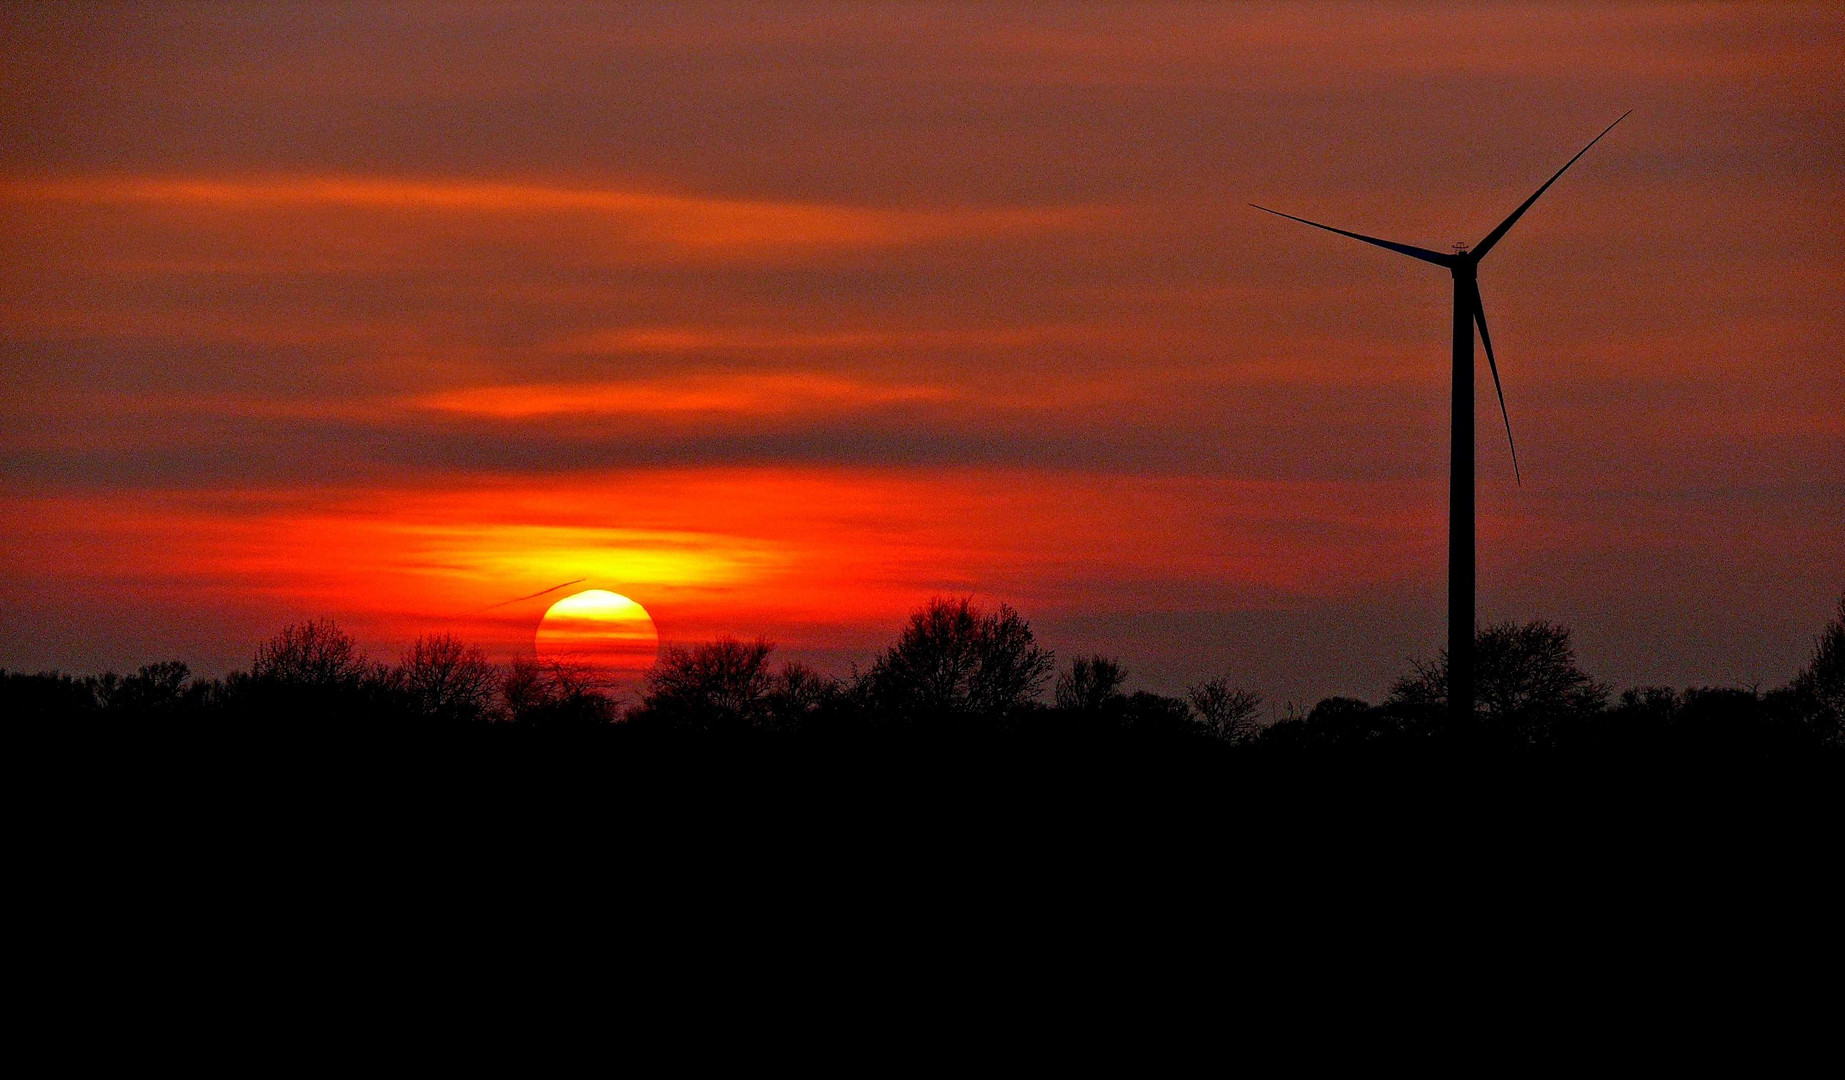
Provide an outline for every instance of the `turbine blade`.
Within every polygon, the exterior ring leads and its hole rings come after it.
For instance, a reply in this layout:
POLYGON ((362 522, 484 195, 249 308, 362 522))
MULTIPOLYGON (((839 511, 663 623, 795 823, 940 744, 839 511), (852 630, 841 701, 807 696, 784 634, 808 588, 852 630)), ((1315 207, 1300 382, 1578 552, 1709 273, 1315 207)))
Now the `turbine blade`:
POLYGON ((1408 245, 1401 244, 1336 228, 1277 211, 1251 203, 1252 207, 1324 230, 1332 232, 1428 262, 1447 267, 1455 266, 1455 256, 1408 245))
POLYGON ((1472 290, 1473 312, 1489 362, 1489 369, 1492 375, 1501 408, 1515 472, 1515 480, 1522 487, 1522 479, 1502 388, 1490 339, 1480 293, 1477 286, 1472 290))
POLYGON ((1472 250, 1472 256, 1477 261, 1485 256, 1519 219, 1555 181, 1596 143, 1631 113, 1631 109, 1620 117, 1573 157, 1472 250))

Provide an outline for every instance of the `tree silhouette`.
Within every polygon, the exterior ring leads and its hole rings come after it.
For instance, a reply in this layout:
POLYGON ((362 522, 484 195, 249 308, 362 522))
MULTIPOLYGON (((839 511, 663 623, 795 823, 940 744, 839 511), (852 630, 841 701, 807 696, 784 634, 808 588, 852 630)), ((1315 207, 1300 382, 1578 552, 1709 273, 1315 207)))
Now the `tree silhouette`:
POLYGON ((1187 698, 1207 732, 1226 741, 1242 741, 1255 735, 1259 730, 1257 718, 1262 699, 1259 694, 1236 685, 1225 675, 1187 687, 1187 698))
POLYGON ((648 676, 640 707, 630 718, 632 723, 702 731, 740 730, 751 728, 795 729, 837 696, 837 683, 804 664, 789 662, 774 672, 768 661, 775 646, 764 640, 745 642, 726 637, 690 647, 669 646, 648 676))
POLYGON ((133 675, 118 677, 112 673, 105 673, 95 680, 95 693, 99 706, 112 714, 133 714, 141 716, 159 716, 174 713, 205 690, 203 684, 196 687, 190 684, 191 674, 188 664, 178 661, 166 661, 144 665, 133 675))
POLYGON ((1128 673, 1117 661, 1098 655, 1073 658, 1071 669, 1059 677, 1055 685, 1054 696, 1058 708, 1092 712, 1099 711, 1110 702, 1124 697, 1121 690, 1128 673))
POLYGON ((251 671, 198 680, 180 661, 147 664, 129 676, 0 672, 0 714, 31 733, 70 731, 159 745, 246 747, 267 734, 303 746, 302 734, 324 730, 322 748, 340 756, 359 746, 435 747, 473 721, 507 722, 514 729, 606 731, 613 743, 638 748, 634 728, 696 733, 701 740, 736 736, 740 745, 794 749, 821 762, 893 744, 923 749, 936 760, 966 761, 977 755, 1147 753, 1145 760, 1210 763, 1221 750, 1246 761, 1412 755, 1424 761, 1636 767, 1675 758, 1739 777, 1768 763, 1801 768, 1840 760, 1845 672, 1845 595, 1792 683, 1765 693, 1754 687, 1633 687, 1608 708, 1608 690, 1578 668, 1568 629, 1548 622, 1493 625, 1477 634, 1479 724, 1454 726, 1446 721, 1446 657, 1415 665, 1382 706, 1336 696, 1263 728, 1258 721, 1262 697, 1222 676, 1188 687, 1188 701, 1142 691, 1124 695, 1125 669, 1100 654, 1078 656, 1057 681, 1054 710, 1035 701, 1051 673, 1052 655, 1035 643, 1028 623, 1008 606, 985 612, 967 599, 934 599, 913 614, 898 637, 849 687, 797 662, 773 667, 769 642, 730 639, 667 649, 623 727, 593 668, 519 657, 502 673, 479 650, 445 634, 420 637, 393 667, 373 666, 335 623, 313 621, 291 625, 256 648, 251 671), (190 728, 211 738, 169 741, 190 728))
POLYGON ((234 673, 225 679, 221 691, 225 716, 311 728, 338 726, 376 728, 379 723, 401 723, 409 718, 394 684, 396 674, 389 668, 371 665, 350 636, 331 620, 312 620, 290 625, 257 647, 249 675, 234 673))
POLYGON ((769 725, 782 730, 798 729, 838 700, 840 688, 838 681, 798 661, 784 664, 772 681, 767 698, 769 725))
POLYGON ((325 690, 354 688, 361 684, 369 673, 366 662, 353 639, 331 620, 310 621, 292 624, 257 648, 250 673, 254 679, 290 686, 325 690))
POLYGON ((874 706, 903 713, 999 715, 1029 702, 1040 693, 1055 661, 1052 653, 1037 646, 1029 625, 1014 609, 1003 604, 996 613, 985 612, 966 597, 958 599, 935 598, 912 615, 897 642, 878 656, 861 680, 861 690, 874 706))
POLYGON ((727 636, 691 647, 669 646, 648 674, 641 706, 647 715, 635 718, 660 720, 676 726, 702 729, 757 726, 763 720, 772 683, 768 658, 774 647, 764 639, 746 643, 727 636))
POLYGON ((1360 699, 1341 696, 1323 698, 1303 716, 1291 705, 1287 717, 1259 732, 1260 741, 1264 746, 1299 751, 1348 751, 1355 748, 1382 746, 1403 733, 1402 718, 1388 708, 1377 708, 1360 699))
POLYGON ((492 708, 499 673, 478 648, 469 646, 450 634, 438 634, 418 638, 402 658, 396 671, 396 682, 412 711, 424 719, 437 722, 480 722, 487 719, 492 708))
MULTIPOLYGON (((1568 627, 1540 620, 1522 624, 1500 623, 1478 631, 1475 638, 1476 715, 1499 724, 1540 724, 1600 712, 1607 704, 1609 689, 1579 669, 1568 627)), ((1448 657, 1444 649, 1433 662, 1412 661, 1413 672, 1394 682, 1387 704, 1418 710, 1445 708, 1448 682, 1448 657)))
POLYGON ((1107 712, 1117 714, 1123 727, 1130 730, 1158 736, 1196 736, 1200 730, 1200 725, 1190 705, 1181 699, 1144 691, 1136 691, 1130 695, 1115 698, 1105 705, 1107 712))
POLYGON ((1651 685, 1628 688, 1620 693, 1617 708, 1636 714, 1648 716, 1663 722, 1669 721, 1679 709, 1681 702, 1680 694, 1673 687, 1651 685))
POLYGON ((551 701, 552 693, 542 665, 533 657, 521 655, 512 659, 501 681, 500 694, 503 718, 514 723, 527 723, 551 701))
POLYGON ((84 679, 54 671, 33 673, 9 672, 0 668, 0 708, 11 720, 32 722, 88 720, 99 710, 94 679, 84 679))
POLYGON ((1836 745, 1845 745, 1845 593, 1841 593, 1834 615, 1815 640, 1814 651, 1808 665, 1799 672, 1790 688, 1816 734, 1824 741, 1836 745))
POLYGON ((598 688, 596 674, 588 666, 559 661, 542 662, 530 656, 514 657, 500 683, 501 716, 506 721, 522 727, 549 729, 589 729, 605 727, 614 722, 616 713, 614 702, 598 688))

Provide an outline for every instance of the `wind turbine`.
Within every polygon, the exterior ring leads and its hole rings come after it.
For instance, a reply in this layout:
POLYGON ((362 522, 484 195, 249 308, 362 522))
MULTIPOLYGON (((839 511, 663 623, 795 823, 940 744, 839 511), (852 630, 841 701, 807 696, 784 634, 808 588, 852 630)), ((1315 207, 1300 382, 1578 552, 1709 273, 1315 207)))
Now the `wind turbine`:
POLYGON ((1523 484, 1477 282, 1478 264, 1549 187, 1590 148, 1631 113, 1630 109, 1588 144, 1470 251, 1462 244, 1452 253, 1442 253, 1344 230, 1253 204, 1254 208, 1450 269, 1454 285, 1452 351, 1451 462, 1449 510, 1448 629, 1449 714, 1453 720, 1466 721, 1472 718, 1474 698, 1475 553, 1475 487, 1473 407, 1474 343, 1473 327, 1477 323, 1498 396, 1518 483, 1523 484))

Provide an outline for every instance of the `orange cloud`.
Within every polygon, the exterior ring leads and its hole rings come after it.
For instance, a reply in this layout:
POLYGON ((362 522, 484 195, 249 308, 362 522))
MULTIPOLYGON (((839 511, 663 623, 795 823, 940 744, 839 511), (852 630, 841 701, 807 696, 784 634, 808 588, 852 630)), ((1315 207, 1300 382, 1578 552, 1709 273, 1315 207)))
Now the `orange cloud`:
POLYGON ((761 416, 794 416, 882 404, 952 401, 959 395, 942 387, 880 384, 810 373, 743 373, 698 375, 642 381, 508 385, 467 388, 424 395, 411 400, 415 407, 449 413, 503 420, 517 420, 548 416, 729 414, 761 416))
POLYGON ((809 201, 717 198, 624 189, 582 188, 486 181, 431 181, 395 178, 310 175, 236 179, 172 177, 88 177, 0 182, 0 199, 15 203, 52 201, 90 204, 180 206, 239 212, 344 210, 475 215, 587 215, 603 219, 633 241, 696 252, 741 252, 762 248, 853 249, 903 246, 972 236, 989 237, 1089 228, 1112 214, 1100 207, 895 209, 866 208, 809 201))
POLYGON ((1065 344, 1146 344, 1152 333, 1115 326, 1071 324, 974 327, 950 329, 898 328, 859 328, 815 331, 778 329, 771 327, 653 326, 600 329, 575 334, 551 346, 551 351, 562 353, 665 353, 698 351, 837 350, 876 348, 929 348, 952 347, 997 348, 1065 344))

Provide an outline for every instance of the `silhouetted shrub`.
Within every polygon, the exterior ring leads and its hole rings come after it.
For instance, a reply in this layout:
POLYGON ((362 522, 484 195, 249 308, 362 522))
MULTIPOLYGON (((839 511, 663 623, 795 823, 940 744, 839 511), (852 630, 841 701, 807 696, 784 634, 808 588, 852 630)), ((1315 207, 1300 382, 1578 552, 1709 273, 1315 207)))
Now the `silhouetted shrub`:
POLYGON ((648 674, 640 705, 627 718, 636 727, 656 727, 705 732, 739 731, 751 729, 794 731, 837 697, 838 683, 805 665, 790 661, 777 672, 768 663, 774 646, 763 640, 744 643, 728 637, 690 647, 671 646, 648 674))
POLYGON ((1812 656, 1807 666, 1800 671, 1789 688, 1796 708, 1821 742, 1845 748, 1845 593, 1838 600, 1834 616, 1816 638, 1812 656))
POLYGON ((1003 604, 997 613, 986 613, 967 598, 955 600, 936 598, 913 615, 896 643, 879 655, 861 679, 857 691, 872 707, 907 715, 999 715, 1028 703, 1041 692, 1055 660, 1052 653, 1037 646, 1029 625, 1015 610, 1003 604))
POLYGON ((325 689, 357 687, 369 673, 366 662, 353 639, 330 620, 311 620, 288 626, 256 650, 250 673, 254 679, 295 687, 325 689))
POLYGON ((179 710, 203 697, 204 685, 192 687, 190 668, 182 662, 168 661, 144 665, 134 674, 122 678, 108 672, 94 679, 95 697, 105 711, 118 718, 157 719, 171 718, 179 710))
POLYGON ((767 724, 778 730, 798 730, 839 700, 840 688, 838 681, 798 662, 787 662, 772 679, 766 701, 768 709, 767 724))
MULTIPOLYGON (((1478 631, 1475 638, 1475 713, 1505 731, 1517 730, 1521 737, 1537 742, 1548 737, 1548 726, 1559 720, 1598 713, 1606 707, 1609 689, 1578 668, 1569 628, 1542 620, 1523 624, 1501 623, 1478 631)), ((1446 707, 1448 683, 1448 654, 1443 649, 1433 663, 1412 660, 1413 672, 1393 683, 1387 704, 1411 711, 1428 711, 1446 707)))
POLYGON ((10 672, 0 669, 0 694, 4 694, 5 713, 12 722, 29 721, 77 720, 93 717, 99 710, 93 680, 79 678, 54 671, 34 673, 10 672))
POLYGON ((1642 686, 1622 690, 1618 700, 1617 709, 1639 716, 1651 717, 1662 724, 1669 724, 1675 717, 1680 707, 1681 697, 1674 688, 1666 686, 1642 686))
POLYGON ((1231 742, 1244 741, 1254 736, 1259 730, 1258 714, 1262 699, 1259 694, 1235 685, 1227 674, 1187 687, 1187 697, 1204 729, 1216 738, 1231 742))
POLYGON ((1055 687, 1054 696, 1057 708, 1084 711, 1099 711, 1108 703, 1123 696, 1121 688, 1127 676, 1125 669, 1117 662, 1099 655, 1073 658, 1071 669, 1059 677, 1055 687))
POLYGON ((1334 724, 1346 722, 1353 717, 1362 716, 1370 712, 1372 708, 1370 704, 1360 699, 1338 696, 1323 698, 1310 710, 1306 718, 1309 723, 1334 724))
POLYGON ((690 647, 669 646, 648 674, 640 709, 630 720, 636 723, 662 722, 670 726, 703 730, 752 727, 761 723, 767 711, 767 700, 772 681, 768 658, 774 646, 763 640, 746 643, 727 637, 690 647))
POLYGON ((500 704, 499 719, 522 727, 552 730, 596 729, 608 726, 616 719, 616 709, 613 700, 598 688, 595 673, 587 667, 559 661, 541 662, 531 656, 520 656, 512 661, 500 683, 500 704))
POLYGON ((1392 708, 1374 707, 1359 699, 1335 696, 1323 699, 1304 715, 1296 713, 1260 731, 1260 742, 1267 747, 1293 750, 1344 749, 1400 743, 1405 736, 1417 733, 1421 727, 1421 710, 1400 711, 1392 708))
POLYGON ((1558 745, 1577 753, 1631 755, 1650 748, 1656 750, 1671 739, 1682 707, 1682 696, 1674 688, 1663 686, 1641 686, 1623 690, 1614 704, 1600 713, 1576 715, 1559 720, 1553 727, 1554 739, 1558 745))
POLYGON ((395 673, 395 683, 410 710, 424 720, 439 723, 476 723, 488 720, 493 707, 500 673, 478 648, 469 646, 451 635, 437 634, 418 638, 401 659, 395 673))
POLYGON ((1794 706, 1794 695, 1784 691, 1765 695, 1752 688, 1724 687, 1687 688, 1669 736, 1677 748, 1708 757, 1717 756, 1731 762, 1787 756, 1824 749, 1824 741, 1794 706))
POLYGON ((535 658, 527 656, 516 656, 509 664, 500 682, 500 718, 513 723, 519 723, 545 705, 551 696, 542 665, 535 658))
POLYGON ((290 625, 257 648, 250 672, 227 675, 216 695, 223 718, 260 722, 280 722, 292 726, 373 728, 406 724, 413 718, 398 685, 397 671, 370 663, 350 637, 331 620, 312 621, 290 625))
POLYGON ((1204 732, 1187 702, 1178 698, 1142 691, 1137 691, 1130 695, 1113 699, 1105 706, 1110 712, 1118 710, 1126 728, 1140 732, 1177 736, 1197 736, 1204 732))
POLYGON ((1433 712, 1445 709, 1447 701, 1448 679, 1448 652, 1443 648, 1433 662, 1410 658, 1411 672, 1393 681, 1385 702, 1387 706, 1407 711, 1433 712))

